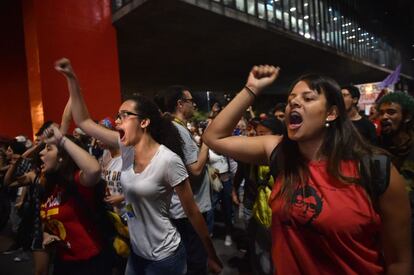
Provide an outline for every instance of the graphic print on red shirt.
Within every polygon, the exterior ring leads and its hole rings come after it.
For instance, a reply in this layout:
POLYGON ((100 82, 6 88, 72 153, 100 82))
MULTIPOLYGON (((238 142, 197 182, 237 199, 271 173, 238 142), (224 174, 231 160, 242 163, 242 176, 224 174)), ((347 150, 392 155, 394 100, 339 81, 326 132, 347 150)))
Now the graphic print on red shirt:
MULTIPOLYGON (((57 247, 57 253, 59 258, 64 261, 86 260, 99 254, 102 246, 97 229, 86 213, 91 212, 84 209, 85 205, 80 204, 74 195, 69 196, 64 200, 66 189, 56 184, 52 192, 41 206, 41 217, 45 227, 45 231, 50 234, 58 236, 62 241, 57 247)), ((94 205, 94 188, 82 186, 79 180, 79 173, 76 173, 74 177, 77 191, 84 201, 93 209, 94 205)))
MULTIPOLYGON (((276 196, 280 190, 280 178, 277 179, 269 200, 272 210, 272 257, 277 274, 380 274, 384 271, 380 245, 381 220, 378 214, 374 209, 364 189, 360 185, 343 183, 329 175, 326 168, 326 161, 310 162, 309 167, 310 176, 307 183, 297 188, 292 197, 289 210, 285 210, 286 202, 276 196)), ((341 170, 344 175, 358 178, 358 171, 356 163, 352 161, 342 161, 341 170)))

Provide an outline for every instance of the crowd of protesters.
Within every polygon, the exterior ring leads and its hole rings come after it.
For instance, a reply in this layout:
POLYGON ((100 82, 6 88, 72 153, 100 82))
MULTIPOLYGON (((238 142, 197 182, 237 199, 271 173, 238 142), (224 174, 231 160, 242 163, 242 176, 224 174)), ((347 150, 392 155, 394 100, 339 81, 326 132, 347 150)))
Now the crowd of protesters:
POLYGON ((412 242, 414 235, 414 140, 414 98, 403 92, 382 93, 367 117, 358 109, 359 89, 351 85, 340 87, 334 80, 324 76, 311 74, 303 76, 293 83, 286 103, 277 101, 269 112, 256 115, 251 106, 263 90, 277 80, 279 68, 267 65, 253 67, 242 90, 225 107, 215 101, 205 121, 194 121, 196 104, 190 89, 183 86, 170 86, 158 94, 154 101, 142 95, 135 95, 122 102, 116 117, 94 121, 90 116, 75 73, 68 59, 60 59, 54 68, 63 75, 68 85, 68 99, 60 124, 48 121, 38 130, 35 141, 23 136, 0 141, 1 213, 0 227, 11 226, 14 244, 3 254, 15 254, 14 261, 26 261, 32 253, 35 274, 196 274, 221 273, 223 265, 211 241, 216 235, 217 208, 222 212, 224 223, 224 246, 236 245, 244 253, 253 274, 412 274, 412 242), (239 215, 242 221, 242 232, 235 245, 234 222, 239 215), (77 126, 71 135, 67 133, 72 119, 77 126))

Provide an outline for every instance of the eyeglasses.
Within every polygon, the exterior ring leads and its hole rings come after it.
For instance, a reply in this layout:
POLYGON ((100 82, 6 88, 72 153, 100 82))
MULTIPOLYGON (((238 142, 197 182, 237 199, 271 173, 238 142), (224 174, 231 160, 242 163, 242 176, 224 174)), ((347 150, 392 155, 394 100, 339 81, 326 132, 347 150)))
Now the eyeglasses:
POLYGON ((192 98, 181 98, 182 101, 187 102, 194 104, 195 104, 194 99, 192 98))
POLYGON ((118 119, 122 121, 126 119, 129 116, 135 116, 139 117, 139 114, 137 114, 132 112, 126 111, 123 111, 119 112, 116 116, 116 120, 118 120, 118 119))

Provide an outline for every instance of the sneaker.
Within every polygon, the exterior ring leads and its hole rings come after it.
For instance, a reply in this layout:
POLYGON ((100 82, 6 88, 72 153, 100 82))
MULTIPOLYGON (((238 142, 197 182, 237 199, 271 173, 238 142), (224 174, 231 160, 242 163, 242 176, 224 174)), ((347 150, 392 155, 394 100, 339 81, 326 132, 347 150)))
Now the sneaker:
POLYGON ((29 259, 29 257, 28 252, 22 252, 12 260, 15 262, 19 262, 28 261, 29 259))
POLYGON ((230 235, 226 235, 225 238, 224 245, 227 246, 231 246, 232 244, 232 239, 230 235))
POLYGON ((14 244, 10 246, 7 250, 2 252, 2 254, 6 255, 13 254, 17 252, 21 252, 22 251, 22 247, 17 246, 19 245, 14 244))

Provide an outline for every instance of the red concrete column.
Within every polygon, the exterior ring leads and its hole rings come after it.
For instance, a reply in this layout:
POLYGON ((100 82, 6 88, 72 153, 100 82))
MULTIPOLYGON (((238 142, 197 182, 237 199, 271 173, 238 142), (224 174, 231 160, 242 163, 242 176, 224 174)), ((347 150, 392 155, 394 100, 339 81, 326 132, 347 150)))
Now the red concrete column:
POLYGON ((25 55, 23 26, 21 5, 20 1, 4 1, 0 10, 0 32, 2 36, 0 46, 0 81, 1 85, 0 92, 0 136, 4 136, 13 137, 22 134, 31 137, 32 133, 28 95, 26 62, 25 55))
POLYGON ((54 62, 61 57, 66 57, 70 59, 80 81, 85 99, 92 117, 96 119, 114 115, 121 101, 117 44, 115 30, 111 22, 110 0, 80 0, 66 1, 44 0, 23 0, 24 30, 32 123, 34 133, 46 119, 60 122, 61 115, 68 98, 68 93, 65 79, 54 70, 54 62))

